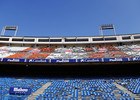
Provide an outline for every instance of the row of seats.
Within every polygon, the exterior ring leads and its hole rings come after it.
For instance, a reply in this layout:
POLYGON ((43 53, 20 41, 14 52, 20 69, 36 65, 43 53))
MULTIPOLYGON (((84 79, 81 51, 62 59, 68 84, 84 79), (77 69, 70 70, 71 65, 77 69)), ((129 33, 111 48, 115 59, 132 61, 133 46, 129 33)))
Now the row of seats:
POLYGON ((86 52, 94 52, 96 51, 92 48, 85 48, 86 52))
POLYGON ((130 91, 135 94, 140 94, 139 89, 140 82, 140 78, 134 79, 115 79, 117 80, 111 79, 72 79, 68 80, 60 79, 29 79, 23 78, 25 79, 7 78, 0 78, 0 88, 1 86, 0 92, 1 96, 0 97, 1 100, 24 100, 26 97, 28 100, 28 95, 11 95, 8 93, 10 87, 29 87, 32 89, 32 93, 36 91, 42 87, 42 86, 48 82, 52 84, 45 89, 44 87, 44 92, 36 97, 35 100, 80 100, 78 99, 83 100, 135 100, 135 98, 131 97, 131 95, 120 89, 118 89, 114 83, 115 82, 123 86, 130 91))
POLYGON ((9 47, 3 46, 5 47, 0 47, 0 58, 25 58, 36 59, 34 58, 41 59, 73 59, 78 59, 95 58, 112 58, 129 57, 139 57, 140 55, 140 46, 136 45, 138 46, 120 46, 116 47, 112 46, 102 47, 94 47, 90 48, 78 47, 60 48, 39 48, 21 47, 9 47), (37 55, 37 57, 33 57, 36 55, 37 55), (41 55, 42 55, 42 57, 38 56, 41 55), (34 53, 38 53, 36 54, 34 55, 34 53), (47 55, 44 54, 47 53, 47 55), (30 53, 29 55, 27 54, 30 53), (32 53, 33 55, 31 55, 32 53), (40 58, 37 58, 38 57, 40 58))
POLYGON ((78 53, 85 53, 86 51, 84 47, 71 47, 67 48, 59 47, 60 48, 56 48, 54 51, 54 53, 63 53, 67 52, 78 53))
POLYGON ((87 53, 52 53, 46 58, 49 59, 81 59, 88 58, 88 57, 87 53))
MULTIPOLYGON (((91 51, 95 51, 101 49, 108 49, 106 50, 111 52, 112 51, 140 51, 140 45, 138 44, 136 45, 130 45, 116 46, 107 46, 97 47, 99 46, 95 47, 97 46, 93 47, 88 48, 90 47, 69 47, 65 48, 61 47, 54 48, 50 47, 36 47, 42 52, 53 52, 55 49, 55 52, 60 52, 61 50, 62 48, 62 50, 69 49, 73 51, 74 52, 83 52, 88 51, 86 52, 91 51)), ((1 46, 0 49, 0 51, 6 50, 7 51, 22 51, 22 50, 24 51, 28 51, 35 48, 31 47, 18 47, 14 46, 16 47, 5 46, 1 46)))
POLYGON ((28 87, 26 88, 30 87, 32 90, 32 92, 34 92, 38 90, 40 88, 46 83, 50 81, 51 80, 43 79, 23 79, 9 78, 0 78, 0 89, 1 87, 0 92, 0 96, 1 94, 0 99, 1 100, 23 100, 29 96, 27 95, 10 95, 9 92, 9 88, 12 87, 28 87))
POLYGON ((119 50, 127 54, 128 55, 135 57, 139 57, 140 55, 140 45, 138 44, 136 45, 127 45, 119 46, 116 48, 121 49, 119 50))
POLYGON ((103 58, 104 56, 105 55, 101 52, 96 52, 98 53, 92 52, 94 53, 86 53, 88 54, 88 58, 103 58))
POLYGON ((16 58, 20 59, 25 57, 25 56, 29 55, 29 53, 19 52, 21 53, 17 53, 13 55, 11 55, 5 58, 16 58))
MULTIPOLYGON (((19 55, 20 55, 19 52, 20 52, 27 49, 29 47, 11 47, 7 46, 3 46, 1 47, 0 48, 0 58, 6 58, 11 56, 14 55, 13 57, 16 58, 18 54, 19 55), (14 54, 19 53, 16 55, 14 54)), ((24 54, 20 54, 22 55, 24 54)), ((22 57, 24 56, 20 56, 22 57)), ((20 58, 19 56, 18 58, 20 58)))
POLYGON ((52 52, 57 48, 37 48, 41 51, 39 52, 52 52))
POLYGON ((108 52, 107 55, 108 53, 109 57, 113 58, 117 58, 128 57, 132 57, 132 56, 125 54, 127 53, 121 52, 108 52))
POLYGON ((117 48, 112 46, 109 46, 105 47, 109 52, 114 51, 119 51, 121 50, 117 48))
POLYGON ((16 52, 24 50, 30 47, 14 47, 6 46, 2 46, 1 48, 0 46, 0 51, 10 51, 8 52, 13 51, 14 52, 15 51, 16 52))
POLYGON ((14 55, 16 53, 14 52, 10 52, 4 51, 0 51, 0 58, 5 58, 11 55, 14 55))
POLYGON ((31 47, 28 48, 21 51, 23 52, 27 52, 33 50, 35 48, 29 48, 31 47))
POLYGON ((47 53, 34 53, 29 56, 25 58, 27 59, 45 59, 51 54, 47 53))
POLYGON ((136 94, 140 94, 140 78, 136 79, 131 79, 133 78, 129 79, 120 79, 117 83, 123 86, 129 90, 130 91, 136 94))
POLYGON ((35 100, 80 100, 78 99, 83 100, 134 100, 136 99, 132 98, 131 97, 129 94, 125 93, 121 90, 117 88, 115 84, 112 83, 116 81, 112 79, 97 79, 89 80, 75 79, 77 80, 72 80, 66 81, 62 80, 62 81, 57 80, 53 80, 51 85, 47 88, 45 90, 43 94, 38 95, 35 100), (121 91, 123 92, 120 92, 121 91))

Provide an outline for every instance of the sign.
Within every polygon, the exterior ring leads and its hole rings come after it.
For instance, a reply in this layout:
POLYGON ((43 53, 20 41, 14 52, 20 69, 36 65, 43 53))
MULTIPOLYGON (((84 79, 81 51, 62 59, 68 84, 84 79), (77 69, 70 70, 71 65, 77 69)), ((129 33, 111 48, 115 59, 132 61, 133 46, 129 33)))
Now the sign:
POLYGON ((99 52, 104 52, 102 53, 107 52, 107 49, 105 48, 99 48, 99 50, 98 48, 99 52))
POLYGON ((76 59, 51 59, 51 63, 72 63, 76 62, 76 59))
POLYGON ((19 87, 10 87, 9 92, 9 94, 19 94, 26 95, 30 95, 32 90, 30 89, 32 88, 19 87))
POLYGON ((72 53, 72 50, 65 50, 66 55, 67 54, 72 53))
POLYGON ((101 58, 96 58, 94 59, 78 59, 78 62, 102 62, 101 58))
POLYGON ((72 50, 65 50, 65 52, 72 52, 72 50))
POLYGON ((130 58, 130 61, 140 61, 140 57, 133 57, 135 58, 130 58))
POLYGON ((140 47, 136 47, 132 49, 135 51, 140 51, 140 47))
POLYGON ((1 61, 6 62, 25 62, 25 59, 21 59, 11 58, 3 58, 3 60, 1 61))
POLYGON ((35 62, 44 63, 48 63, 49 61, 49 59, 27 59, 26 62, 35 62))
POLYGON ((128 61, 128 58, 104 58, 104 62, 109 62, 122 61, 128 61))
POLYGON ((9 51, 6 49, 1 49, 1 51, 9 51))

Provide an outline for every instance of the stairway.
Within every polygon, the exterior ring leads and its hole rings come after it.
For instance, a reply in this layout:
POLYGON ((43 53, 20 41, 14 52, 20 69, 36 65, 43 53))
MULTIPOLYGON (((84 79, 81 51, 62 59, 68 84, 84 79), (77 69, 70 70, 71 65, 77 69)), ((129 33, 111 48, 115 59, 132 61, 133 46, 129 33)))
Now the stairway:
POLYGON ((48 82, 39 89, 35 92, 28 96, 29 97, 24 100, 35 100, 35 99, 39 94, 43 94, 44 90, 51 85, 52 82, 48 82))
POLYGON ((120 85, 115 82, 114 83, 118 89, 124 90, 123 91, 131 96, 131 98, 135 98, 135 100, 140 100, 140 97, 135 94, 134 94, 131 92, 127 90, 127 89, 120 85))

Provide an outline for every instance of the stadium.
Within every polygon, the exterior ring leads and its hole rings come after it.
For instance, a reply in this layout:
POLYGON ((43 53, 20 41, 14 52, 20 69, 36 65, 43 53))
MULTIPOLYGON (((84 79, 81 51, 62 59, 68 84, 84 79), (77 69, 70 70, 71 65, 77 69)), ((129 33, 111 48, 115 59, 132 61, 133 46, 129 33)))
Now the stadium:
POLYGON ((2 31, 0 38, 0 76, 1 74, 0 83, 0 99, 3 100, 140 100, 140 86, 139 69, 140 61, 140 34, 138 33, 133 34, 117 35, 116 34, 113 24, 99 26, 100 28, 101 36, 85 37, 35 37, 20 37, 16 36, 18 26, 5 26, 2 31), (114 29, 114 35, 103 35, 103 29, 114 29), (6 36, 5 33, 6 30, 10 30, 15 31, 15 36, 6 36))

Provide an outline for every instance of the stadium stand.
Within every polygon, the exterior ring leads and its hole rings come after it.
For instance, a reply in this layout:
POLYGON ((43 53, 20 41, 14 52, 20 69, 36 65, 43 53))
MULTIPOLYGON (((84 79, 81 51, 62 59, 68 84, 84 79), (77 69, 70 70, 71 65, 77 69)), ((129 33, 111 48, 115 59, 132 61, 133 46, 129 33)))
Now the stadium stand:
MULTIPOLYGON (((128 79, 119 79, 117 83, 121 85, 126 88, 133 93, 136 94, 140 94, 140 78, 136 79, 132 78, 128 79)), ((140 96, 140 95, 139 95, 139 96, 140 96)))
POLYGON ((134 57, 139 56, 139 52, 135 50, 136 48, 133 49, 128 46, 114 46, 116 47, 110 46, 106 47, 86 48, 82 47, 60 48, 35 48, 37 49, 28 47, 25 48, 23 47, 6 47, 6 46, 3 48, 1 48, 0 55, 1 58, 17 58, 36 59, 68 59, 75 59, 82 58, 80 59, 89 58, 109 58, 109 57, 113 58, 130 57, 134 57), (135 53, 138 52, 137 54, 135 53))
POLYGON ((41 51, 39 52, 52 52, 56 49, 54 48, 45 48, 41 47, 43 48, 37 48, 41 51))
POLYGON ((48 54, 44 53, 33 53, 33 54, 27 57, 26 59, 44 59, 51 54, 46 53, 48 54))
POLYGON ((40 79, 35 79, 37 80, 33 79, 23 79, 9 78, 0 78, 0 88, 1 86, 0 92, 0 96, 1 94, 0 99, 3 100, 20 100, 18 99, 23 100, 29 95, 23 95, 9 94, 9 88, 12 87, 29 87, 33 90, 31 91, 34 92, 38 90, 38 89, 42 87, 42 85, 43 85, 48 82, 50 81, 48 80, 42 79, 44 80, 40 79))
POLYGON ((1 96, 0 95, 1 100, 28 100, 30 96, 28 95, 23 95, 9 94, 9 88, 12 87, 29 87, 32 89, 32 93, 31 95, 38 90, 42 88, 43 91, 41 95, 39 91, 38 95, 33 95, 35 96, 35 100, 80 100, 78 99, 85 100, 136 100, 140 100, 136 98, 140 98, 140 91, 139 84, 140 80, 138 77, 137 79, 133 78, 127 79, 85 79, 87 80, 81 79, 72 79, 68 80, 62 79, 38 79, 26 79, 8 78, 0 78, 0 84, 1 88, 0 92, 1 96), (114 84, 116 84, 122 86, 126 89, 128 90, 126 91, 125 91, 114 84), (47 88, 43 87, 45 84, 47 83, 51 83, 47 88), (131 92, 129 95, 129 91, 131 92))
POLYGON ((21 51, 26 52, 33 50, 35 48, 30 48, 30 47, 21 51))
POLYGON ((91 52, 89 51, 94 52, 94 49, 92 48, 85 48, 86 50, 86 52, 91 52))
POLYGON ((86 53, 88 54, 88 58, 103 58, 104 56, 105 55, 101 52, 95 52, 97 53, 94 52, 92 53, 86 53))
POLYGON ((109 46, 88 48, 80 47, 75 47, 65 48, 61 47, 57 48, 39 48, 21 47, 11 47, 7 46, 3 47, 0 47, 0 58, 15 58, 24 59, 22 58, 31 59, 78 59, 95 58, 120 58, 127 57, 129 58, 134 57, 138 57, 140 56, 139 49, 140 47, 135 45, 130 45, 132 46, 126 45, 124 46, 109 46))
POLYGON ((28 53, 17 53, 13 55, 11 55, 5 58, 16 58, 20 59, 25 57, 26 56, 30 54, 28 53))
MULTIPOLYGON (((124 78, 116 78, 112 77, 118 73, 123 77, 125 71, 129 73, 126 75, 131 75, 133 70, 134 71, 133 75, 138 74, 139 76, 139 70, 135 65, 139 66, 140 56, 140 34, 131 34, 130 36, 131 38, 127 40, 123 40, 125 35, 108 36, 90 37, 59 37, 60 39, 53 37, 46 38, 32 37, 29 38, 25 37, 9 37, 0 37, 0 64, 11 65, 7 67, 0 65, 0 75, 5 76, 0 78, 0 100, 136 100, 140 100, 140 78, 124 78), (11 87, 30 88, 32 90, 30 95, 20 94, 12 93, 14 94, 9 93, 11 87), (87 79, 81 78, 75 78, 71 79, 69 75, 68 73, 72 73, 70 75, 75 75, 79 76, 84 75, 89 75, 87 79), (6 71, 10 77, 12 77, 12 74, 17 75, 24 73, 22 78, 14 78, 5 77, 6 71), (95 75, 99 74, 97 75, 104 77, 104 75, 110 75, 111 72, 111 78, 91 78, 95 75), (47 76, 43 79, 38 78, 40 72, 47 76), (124 63, 128 61, 127 66, 124 65, 122 69, 120 65, 124 63), (51 75, 52 77, 55 73, 58 79, 50 78, 51 75), (34 79, 25 77, 29 75, 36 77, 34 79), (59 74, 67 78, 58 78, 59 74), (131 64, 131 68, 127 67, 131 64), (70 65, 73 63, 73 66, 70 65)), ((20 92, 23 89, 19 89, 20 92)))
POLYGON ((106 53, 110 56, 109 57, 113 58, 117 58, 128 57, 133 57, 126 54, 125 53, 120 51, 121 52, 110 52, 106 53))

